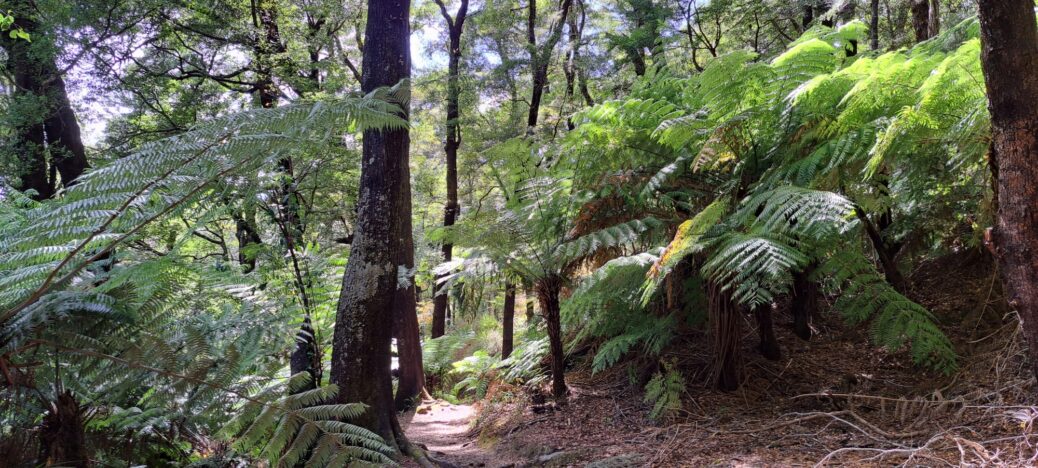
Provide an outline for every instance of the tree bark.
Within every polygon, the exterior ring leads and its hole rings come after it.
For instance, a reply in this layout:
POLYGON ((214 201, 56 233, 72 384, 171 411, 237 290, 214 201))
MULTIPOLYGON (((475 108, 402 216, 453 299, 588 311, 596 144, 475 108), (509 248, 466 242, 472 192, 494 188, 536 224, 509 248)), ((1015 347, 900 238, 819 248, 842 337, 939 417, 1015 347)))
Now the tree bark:
POLYGON ((939 0, 912 0, 911 7, 913 29, 915 33, 916 41, 919 42, 932 38, 938 35, 940 31, 940 17, 939 0))
POLYGON ((254 225, 255 221, 252 216, 251 212, 241 211, 232 208, 231 216, 235 222, 235 236, 238 242, 238 258, 239 264, 243 266, 243 272, 248 273, 254 270, 257 262, 254 253, 248 252, 250 246, 262 244, 262 240, 254 225))
POLYGON ((548 276, 538 280, 535 286, 542 314, 546 322, 549 339, 551 362, 552 386, 552 395, 558 400, 564 400, 567 392, 565 381, 565 359, 562 340, 560 309, 560 295, 563 282, 560 276, 548 276))
POLYGON ((47 42, 35 19, 36 10, 32 3, 22 0, 10 3, 15 21, 12 27, 21 29, 30 34, 34 42, 9 37, 6 33, 0 35, 0 45, 7 53, 7 67, 14 76, 14 97, 26 104, 42 106, 45 110, 43 121, 26 121, 14 129, 11 148, 17 154, 21 165, 20 190, 36 190, 35 200, 50 199, 55 194, 59 182, 54 175, 60 175, 60 184, 65 187, 71 187, 89 166, 81 136, 81 130, 68 96, 66 86, 47 42))
POLYGON ((532 85, 530 103, 527 122, 527 134, 531 135, 537 126, 540 107, 544 89, 548 82, 548 70, 552 53, 561 36, 573 0, 561 0, 559 15, 549 28, 549 35, 543 44, 538 48, 535 31, 537 18, 536 1, 531 0, 528 7, 527 30, 527 40, 530 54, 532 85))
POLYGON ((1038 56, 1038 29, 1032 0, 979 0, 982 48, 981 57, 985 77, 992 124, 992 137, 989 160, 994 180, 997 205, 996 225, 992 233, 992 248, 998 261, 1010 307, 1018 313, 1031 356, 1032 371, 1038 378, 1038 209, 1038 184, 1038 118, 1038 56))
POLYGON ((734 301, 730 291, 723 290, 721 286, 711 282, 707 284, 709 318, 712 330, 712 337, 715 359, 714 369, 715 381, 718 389, 724 391, 734 391, 741 385, 741 360, 739 350, 739 344, 741 336, 741 319, 738 306, 734 301))
POLYGON ((44 466, 70 466, 78 468, 83 468, 91 466, 90 460, 85 440, 85 429, 82 411, 76 399, 68 390, 58 395, 55 401, 49 401, 50 407, 44 416, 40 429, 40 449, 38 463, 44 466))
MULTIPOLYGON (((454 225, 460 208, 458 201, 458 186, 457 155, 462 139, 460 128, 460 83, 461 37, 467 14, 468 0, 463 0, 456 14, 452 18, 442 1, 436 0, 448 27, 449 41, 448 86, 446 118, 446 140, 444 148, 446 159, 446 177, 447 199, 444 210, 444 227, 448 228, 454 225)), ((437 284, 433 289, 434 297, 433 320, 431 334, 432 338, 443 336, 446 330, 446 321, 449 305, 448 292, 437 284)), ((445 263, 452 260, 453 245, 449 242, 442 244, 442 253, 445 263)), ((444 277, 436 276, 436 284, 444 277)))
POLYGON ((870 50, 879 50, 879 26, 880 4, 879 0, 870 0, 870 11, 871 13, 869 27, 870 50))
MULTIPOLYGON (((395 316, 395 337, 397 342, 398 360, 400 370, 395 401, 398 412, 411 408, 423 392, 425 381, 421 347, 421 339, 417 316, 417 303, 415 285, 412 277, 408 279, 408 286, 403 288, 398 286, 393 303, 393 312, 395 316)), ((395 220, 397 241, 400 246, 396 251, 394 263, 410 271, 414 269, 414 252, 412 224, 411 193, 409 164, 405 153, 405 163, 401 165, 400 200, 404 201, 398 214, 399 219, 395 220)))
MULTIPOLYGON (((331 379, 339 387, 338 402, 363 402, 370 408, 354 422, 379 434, 396 450, 412 450, 398 422, 394 405, 390 369, 390 351, 394 320, 393 307, 398 291, 397 251, 405 247, 400 241, 398 224, 411 201, 400 198, 405 192, 401 186, 410 182, 403 178, 408 161, 409 137, 407 128, 387 130, 365 130, 363 137, 363 150, 356 230, 339 300, 334 333, 331 379)), ((368 1, 362 69, 362 92, 369 93, 380 87, 394 85, 410 76, 409 19, 410 2, 406 0, 368 1)), ((405 103, 400 112, 406 117, 407 109, 405 103)))
POLYGON ((513 336, 515 307, 516 299, 516 286, 510 281, 506 281, 505 286, 505 293, 502 317, 502 348, 501 355, 502 359, 508 358, 512 353, 514 346, 513 336))

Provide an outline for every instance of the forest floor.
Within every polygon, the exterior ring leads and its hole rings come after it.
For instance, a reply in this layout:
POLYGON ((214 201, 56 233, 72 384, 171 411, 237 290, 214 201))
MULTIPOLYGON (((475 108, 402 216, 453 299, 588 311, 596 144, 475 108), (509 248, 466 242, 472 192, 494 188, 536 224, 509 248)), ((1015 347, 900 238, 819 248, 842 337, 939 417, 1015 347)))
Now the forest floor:
POLYGON ((423 402, 415 411, 407 414, 401 421, 409 440, 423 447, 436 460, 461 467, 472 466, 500 466, 503 459, 482 447, 471 433, 471 426, 476 414, 475 407, 468 405, 456 405, 440 400, 423 402))
POLYGON ((408 435, 456 466, 584 466, 597 468, 637 466, 794 466, 835 465, 866 466, 1036 466, 1038 455, 1038 413, 1034 406, 1035 385, 1027 368, 1015 318, 999 309, 1000 297, 992 268, 962 255, 925 264, 913 274, 913 297, 936 315, 960 354, 959 369, 950 375, 926 372, 912 365, 907 352, 891 353, 868 344, 867 327, 848 327, 835 314, 825 313, 814 322, 815 336, 809 341, 800 340, 790 331, 791 318, 781 313, 775 318, 783 355, 777 362, 764 359, 755 351, 756 335, 752 321, 744 322, 744 376, 742 388, 730 393, 715 391, 709 383, 710 355, 703 331, 690 330, 658 360, 636 359, 592 376, 580 356, 569 356, 576 365, 567 375, 570 393, 564 406, 545 401, 540 390, 493 384, 486 398, 470 407, 449 407, 415 417, 408 435), (650 405, 644 402, 644 381, 659 368, 659 362, 668 362, 683 374, 686 384, 681 411, 660 422, 649 419, 650 405))

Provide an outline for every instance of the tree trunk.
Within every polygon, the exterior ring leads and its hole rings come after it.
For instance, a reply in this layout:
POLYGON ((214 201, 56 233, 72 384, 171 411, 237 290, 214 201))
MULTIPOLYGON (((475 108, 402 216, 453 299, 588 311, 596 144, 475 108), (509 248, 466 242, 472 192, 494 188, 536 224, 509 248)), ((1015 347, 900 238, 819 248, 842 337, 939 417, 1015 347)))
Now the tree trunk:
POLYGON ((1017 311, 1031 355, 1032 370, 1038 378, 1038 209, 1038 184, 1038 118, 1038 56, 1038 34, 1033 0, 979 0, 982 50, 981 56, 986 82, 992 125, 992 138, 989 160, 993 176, 997 209, 996 225, 992 233, 992 248, 998 261, 1010 307, 1017 311))
POLYGON ((58 395, 56 401, 49 402, 50 407, 44 416, 39 433, 40 441, 39 464, 46 466, 69 466, 79 468, 87 467, 91 465, 85 441, 85 427, 81 408, 75 398, 68 390, 58 395))
POLYGON ((771 305, 761 305, 754 308, 753 311, 758 327, 758 333, 760 341, 758 349, 765 358, 771 360, 776 361, 781 359, 781 350, 774 330, 773 317, 773 313, 771 305))
POLYGON ((869 30, 870 50, 879 50, 879 26, 880 4, 879 0, 871 0, 870 5, 870 10, 871 14, 870 19, 869 30))
POLYGON ((537 18, 536 1, 529 1, 527 25, 527 40, 530 51, 531 72, 532 82, 530 105, 528 112, 527 127, 527 135, 531 135, 538 124, 538 116, 544 89, 548 82, 548 69, 553 49, 561 37, 562 30, 568 16, 573 0, 562 0, 558 17, 550 27, 548 37, 540 47, 537 46, 535 29, 537 18))
POLYGON ((89 166, 77 119, 68 97, 66 86, 45 38, 34 18, 36 10, 32 3, 23 0, 10 3, 15 21, 12 27, 21 29, 30 34, 34 42, 9 37, 6 33, 0 35, 0 45, 7 53, 7 68, 14 76, 14 98, 28 105, 42 106, 45 111, 41 121, 23 117, 24 121, 14 129, 14 136, 11 140, 13 152, 17 154, 22 167, 19 179, 21 190, 36 190, 36 200, 50 199, 55 193, 58 181, 53 174, 60 174, 60 183, 65 187, 70 187, 89 166))
MULTIPOLYGON (((417 316, 417 304, 415 286, 412 276, 407 287, 403 288, 398 287, 394 298, 393 307, 395 318, 395 336, 397 340, 398 360, 400 371, 395 402, 397 410, 402 411, 412 407, 424 390, 425 379, 422 358, 421 339, 417 316)), ((410 271, 414 269, 414 248, 412 224, 411 193, 409 164, 401 164, 400 200, 404 201, 398 214, 399 219, 395 220, 397 241, 400 246, 396 251, 394 263, 410 271)))
POLYGON ((733 300, 730 291, 722 290, 721 286, 711 282, 707 285, 709 305, 708 309, 712 332, 712 336, 715 359, 714 372, 717 388, 723 391, 734 391, 740 386, 741 378, 739 343, 741 336, 741 319, 738 306, 733 300))
MULTIPOLYGON (((468 0, 463 0, 456 15, 452 18, 442 2, 437 2, 448 27, 449 40, 448 87, 446 119, 446 140, 444 148, 446 159, 446 177, 447 199, 444 210, 444 227, 454 226, 460 208, 458 201, 458 183, 457 156, 462 138, 460 128, 460 81, 461 37, 467 13, 468 0)), ((434 339, 444 335, 446 328, 446 320, 449 307, 449 300, 446 289, 441 289, 438 284, 434 289, 434 297, 433 320, 431 334, 434 339)), ((452 260, 453 245, 448 241, 442 245, 442 253, 445 263, 452 260)), ((441 280, 443 276, 436 276, 436 283, 441 280)))
POLYGON ((513 335, 514 319, 516 296, 516 286, 511 282, 506 280, 505 287, 505 293, 502 317, 502 348, 501 355, 502 359, 508 358, 511 354, 513 350, 513 335))
POLYGON ((793 274, 792 298, 790 307, 793 318, 793 330, 798 337, 804 340, 810 340, 812 333, 810 324, 813 317, 817 315, 819 294, 818 284, 809 278, 814 266, 810 266, 804 270, 793 274))
POLYGON ((308 314, 304 317, 304 321, 297 333, 296 338, 296 346, 290 357, 290 370, 293 375, 303 372, 309 373, 311 378, 308 384, 295 390, 302 391, 318 388, 321 384, 321 363, 320 356, 317 350, 315 333, 312 324, 310 315, 308 314))
POLYGON ((912 0, 911 6, 912 20, 913 28, 915 32, 916 41, 921 42, 934 37, 938 35, 940 31, 940 17, 939 0, 912 0))
POLYGON ((906 294, 908 290, 908 284, 897 264, 897 253, 903 248, 901 244, 888 241, 886 233, 892 223, 891 219, 892 215, 889 210, 881 216, 878 227, 861 208, 855 210, 856 214, 863 225, 867 235, 876 252, 882 270, 886 280, 896 291, 902 294, 906 294))
MULTIPOLYGON (((424 389, 425 378, 422 357, 420 332, 417 319, 416 302, 413 285, 409 288, 398 289, 394 302, 394 306, 396 318, 395 327, 397 343, 399 370, 399 376, 395 401, 395 405, 398 411, 404 411, 414 406, 424 389)), ((410 221, 410 213, 406 218, 410 221)), ((410 251, 413 252, 413 246, 410 251)), ((413 265, 413 257, 411 263, 413 265)))
POLYGON ((44 92, 50 105, 51 113, 44 122, 51 162, 56 168, 61 178, 61 184, 65 187, 71 187, 89 166, 81 136, 81 130, 67 94, 66 86, 53 61, 45 64, 53 72, 46 80, 44 92))
MULTIPOLYGON (((400 427, 394 406, 390 370, 390 352, 394 318, 394 300, 398 294, 397 250, 405 248, 398 235, 403 214, 409 212, 410 200, 400 199, 406 192, 400 185, 410 183, 404 177, 408 163, 409 137, 407 128, 388 130, 365 130, 363 137, 363 150, 356 230, 339 300, 334 333, 331 379, 339 387, 338 402, 364 402, 369 408, 354 422, 380 435, 396 450, 413 451, 400 427)), ((394 85, 410 76, 409 19, 410 2, 406 0, 382 0, 368 2, 362 70, 362 91, 368 93, 380 87, 394 85)), ((406 118, 407 110, 405 103, 401 111, 406 118)))
POLYGON ((526 322, 528 329, 534 326, 536 318, 535 311, 535 302, 533 288, 528 284, 524 286, 524 295, 526 322))
POLYGON ((254 270, 256 266, 255 252, 249 252, 249 247, 262 244, 262 240, 255 228, 251 213, 244 213, 232 208, 231 215, 235 222, 235 236, 238 242, 238 258, 239 264, 243 266, 243 272, 248 273, 254 270))
POLYGON ((552 395, 559 400, 565 400, 567 390, 565 382, 565 359, 562 340, 560 309, 560 295, 563 281, 561 277, 555 276, 548 276, 537 281, 535 286, 542 314, 546 322, 549 339, 551 362, 552 384, 552 395))

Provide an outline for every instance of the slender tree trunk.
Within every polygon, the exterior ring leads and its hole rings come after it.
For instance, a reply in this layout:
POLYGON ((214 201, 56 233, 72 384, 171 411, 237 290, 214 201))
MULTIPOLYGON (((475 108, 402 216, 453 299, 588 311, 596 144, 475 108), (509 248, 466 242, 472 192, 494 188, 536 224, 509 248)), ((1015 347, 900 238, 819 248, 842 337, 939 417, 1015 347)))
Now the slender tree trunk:
POLYGON ((793 318, 793 330, 798 337, 804 340, 810 340, 812 335, 811 322, 813 317, 817 315, 819 292, 818 284, 810 279, 813 267, 809 267, 802 271, 794 273, 792 295, 790 307, 793 318))
POLYGON ((549 339, 551 362, 552 384, 552 395, 559 400, 564 400, 567 392, 565 381, 565 359, 562 338, 560 311, 560 295, 563 282, 561 277, 555 276, 548 276, 537 281, 535 285, 542 314, 546 322, 549 339))
POLYGON ((80 405, 70 392, 66 391, 58 395, 57 400, 49 402, 50 406, 43 418, 40 430, 40 449, 38 463, 44 466, 67 466, 82 468, 91 466, 90 459, 85 440, 85 423, 80 405))
POLYGON ((998 261, 1010 307, 1017 312, 1022 323, 1023 333, 1030 350, 1032 370, 1038 378, 1038 209, 1038 129, 1038 34, 1033 0, 979 0, 982 50, 981 56, 986 82, 992 125, 992 138, 989 160, 993 176, 997 211, 996 225, 993 229, 991 247, 998 261))
POLYGON ((527 45, 530 51, 532 85, 530 103, 527 122, 527 135, 532 134, 538 123, 539 110, 541 103, 545 86, 548 84, 548 70, 553 49, 561 37, 562 30, 566 22, 573 0, 561 0, 559 15, 549 29, 549 36, 542 45, 538 48, 535 31, 537 18, 536 1, 529 1, 527 24, 527 45))
POLYGON ((510 281, 506 281, 505 286, 505 293, 502 317, 502 349, 501 353, 502 359, 508 358, 512 353, 514 346, 513 337, 514 319, 516 296, 516 286, 510 281))
MULTIPOLYGON (((398 422, 394 405, 390 369, 390 351, 394 319, 393 308, 398 289, 397 251, 405 247, 399 240, 399 223, 411 202, 400 198, 406 191, 400 186, 410 182, 403 178, 408 163, 409 137, 407 128, 388 130, 366 130, 363 136, 363 152, 357 216, 357 226, 338 304, 333 343, 331 381, 339 386, 338 402, 364 402, 369 409, 354 422, 379 434, 396 450, 413 451, 398 422)), ((410 76, 409 17, 410 2, 406 0, 368 1, 363 60, 362 91, 368 93, 380 87, 394 85, 410 76)), ((406 105, 400 111, 407 116, 406 105)))
MULTIPOLYGON (((311 285, 309 275, 299 264, 294 251, 302 240, 305 230, 302 213, 302 198, 297 189, 294 177, 294 164, 291 157, 283 157, 277 162, 281 173, 277 201, 277 213, 285 248, 290 252, 296 287, 304 307, 304 317, 296 336, 296 346, 290 358, 290 369, 293 374, 304 372, 311 374, 311 382, 300 391, 316 388, 321 384, 322 363, 315 332, 312 326, 311 309, 307 290, 311 285)), ((258 78, 256 85, 261 108, 272 108, 277 107, 281 94, 274 80, 274 70, 277 60, 276 56, 285 52, 286 48, 281 39, 278 22, 279 14, 276 2, 253 2, 255 25, 259 32, 254 51, 258 78)), ((239 242, 244 238, 248 243, 259 245, 262 241, 250 223, 244 223, 239 242)), ((315 91, 319 84, 319 73, 309 76, 315 91)), ((255 268, 256 258, 250 258, 246 273, 255 268)))
MULTIPOLYGON (((446 120, 446 140, 444 148, 446 159, 446 177, 447 199, 444 210, 444 227, 454 226, 460 209, 458 201, 458 184, 457 155, 462 139, 460 127, 460 83, 461 37, 467 13, 468 0, 463 0, 453 19, 442 2, 437 2, 448 27, 449 41, 448 85, 446 120)), ((449 306, 449 299, 446 289, 436 285, 434 289, 434 299, 433 318, 431 334, 432 338, 443 336, 446 330, 446 322, 449 306)), ((448 241, 442 245, 442 253, 445 263, 452 260, 453 245, 448 241)), ((441 280, 443 276, 436 276, 436 283, 441 280)))
POLYGON ((873 50, 879 50, 879 26, 880 4, 879 0, 870 0, 870 10, 871 14, 870 19, 869 31, 870 49, 873 50))
POLYGON ((737 389, 741 382, 741 359, 739 351, 739 344, 741 336, 741 319, 738 306, 732 298, 730 291, 723 290, 721 286, 711 282, 707 284, 709 317, 711 325, 713 345, 715 357, 714 372, 717 388, 724 391, 732 391, 737 389))
POLYGON ((533 289, 530 285, 526 284, 524 287, 524 295, 526 322, 528 328, 533 327, 536 319, 535 310, 535 297, 533 289))

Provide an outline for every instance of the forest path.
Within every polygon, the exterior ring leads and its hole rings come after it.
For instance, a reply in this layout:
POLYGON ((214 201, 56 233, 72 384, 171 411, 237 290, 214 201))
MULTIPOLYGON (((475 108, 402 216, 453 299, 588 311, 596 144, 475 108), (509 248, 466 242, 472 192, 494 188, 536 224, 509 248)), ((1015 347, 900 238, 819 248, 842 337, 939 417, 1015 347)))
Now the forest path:
POLYGON ((476 415, 475 409, 468 405, 456 405, 440 400, 424 402, 412 413, 402 419, 408 439, 413 443, 420 444, 428 449, 429 454, 434 458, 461 467, 494 467, 506 465, 498 456, 480 446, 475 435, 470 434, 470 423, 476 415))

